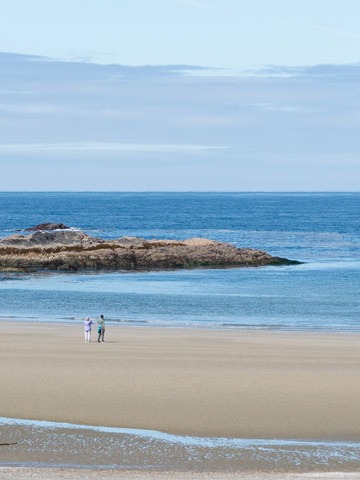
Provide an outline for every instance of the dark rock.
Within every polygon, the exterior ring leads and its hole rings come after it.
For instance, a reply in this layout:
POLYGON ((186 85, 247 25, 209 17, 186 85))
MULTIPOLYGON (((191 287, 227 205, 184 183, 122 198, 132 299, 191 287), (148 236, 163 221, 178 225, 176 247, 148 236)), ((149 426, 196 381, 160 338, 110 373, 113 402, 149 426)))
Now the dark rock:
POLYGON ((69 229, 71 228, 67 226, 62 223, 43 223, 26 229, 25 231, 45 231, 62 230, 69 229))
POLYGON ((91 237, 81 231, 73 230, 58 230, 54 231, 37 231, 34 233, 27 235, 20 235, 18 234, 10 236, 0 240, 0 246, 4 245, 29 248, 34 247, 40 247, 64 245, 76 245, 82 247, 88 246, 94 243, 98 244, 104 241, 102 240, 91 237))

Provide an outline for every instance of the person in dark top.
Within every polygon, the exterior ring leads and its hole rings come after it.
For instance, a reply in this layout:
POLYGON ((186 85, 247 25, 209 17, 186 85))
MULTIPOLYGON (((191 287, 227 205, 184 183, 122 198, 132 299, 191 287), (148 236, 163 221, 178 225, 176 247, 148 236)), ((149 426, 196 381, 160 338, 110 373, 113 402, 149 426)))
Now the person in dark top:
POLYGON ((104 342, 105 327, 105 323, 104 316, 102 315, 100 315, 100 317, 97 323, 98 323, 98 342, 104 342))

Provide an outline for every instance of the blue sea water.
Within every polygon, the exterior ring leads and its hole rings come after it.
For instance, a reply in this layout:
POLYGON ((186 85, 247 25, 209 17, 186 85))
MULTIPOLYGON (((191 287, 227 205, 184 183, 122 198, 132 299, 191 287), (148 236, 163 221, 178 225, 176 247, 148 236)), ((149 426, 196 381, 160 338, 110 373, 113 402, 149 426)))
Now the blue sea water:
POLYGON ((249 247, 264 250, 272 254, 305 262, 301 265, 277 267, 183 270, 176 271, 71 273, 0 274, 0 319, 78 323, 84 316, 97 316, 102 312, 111 324, 180 327, 358 332, 360 328, 360 193, 34 193, 0 193, 0 237, 11 235, 41 222, 61 222, 80 229, 91 235, 106 238, 126 236, 179 239, 202 237, 229 242, 241 247, 249 247))

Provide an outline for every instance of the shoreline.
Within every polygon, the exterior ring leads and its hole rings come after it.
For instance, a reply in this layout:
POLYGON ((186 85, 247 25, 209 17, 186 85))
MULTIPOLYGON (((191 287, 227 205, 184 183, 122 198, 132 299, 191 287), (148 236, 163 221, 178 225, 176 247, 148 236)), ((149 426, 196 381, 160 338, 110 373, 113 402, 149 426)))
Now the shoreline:
MULTIPOLYGON (((232 332, 242 334, 254 334, 259 333, 281 335, 297 335, 346 336, 360 336, 360 328, 349 329, 319 328, 301 328, 275 327, 270 325, 266 327, 262 326, 225 323, 202 324, 198 323, 192 324, 188 323, 180 324, 161 324, 151 323, 151 320, 143 320, 129 319, 115 320, 107 318, 106 324, 109 328, 120 329, 141 329, 193 331, 226 332, 232 332)), ((0 315, 0 325, 17 325, 21 326, 38 325, 58 327, 73 327, 77 328, 81 327, 84 317, 60 317, 47 320, 40 316, 30 316, 18 315, 14 316, 10 315, 0 315)))

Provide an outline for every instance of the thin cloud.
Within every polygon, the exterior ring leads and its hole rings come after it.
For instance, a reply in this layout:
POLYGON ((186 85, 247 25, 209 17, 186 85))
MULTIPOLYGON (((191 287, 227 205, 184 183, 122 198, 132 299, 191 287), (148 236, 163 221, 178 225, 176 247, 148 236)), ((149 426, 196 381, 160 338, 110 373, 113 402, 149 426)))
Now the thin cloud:
POLYGON ((0 144, 0 153, 13 154, 19 154, 64 153, 68 152, 75 153, 85 152, 89 153, 94 152, 122 152, 129 153, 133 152, 140 153, 193 153, 212 150, 219 150, 226 149, 226 146, 188 144, 141 144, 127 143, 105 142, 87 142, 85 143, 36 143, 0 144))
POLYGON ((255 70, 251 72, 247 72, 248 76, 258 77, 266 79, 267 78, 290 78, 288 79, 297 78, 309 78, 323 80, 334 80, 339 81, 352 79, 357 81, 360 76, 360 63, 354 63, 352 64, 322 64, 310 66, 281 66, 269 65, 259 70, 255 70))
POLYGON ((16 113, 17 114, 34 115, 49 114, 51 115, 59 113, 63 113, 66 111, 63 109, 52 105, 42 104, 0 104, 0 112, 16 113))
POLYGON ((29 95, 34 92, 28 90, 18 90, 4 89, 0 89, 0 95, 29 95))
POLYGON ((0 112, 22 115, 69 115, 73 116, 80 115, 97 115, 118 117, 137 118, 141 113, 137 110, 127 110, 119 108, 107 108, 101 109, 95 107, 81 106, 77 106, 75 109, 73 105, 60 106, 52 104, 30 104, 24 103, 10 104, 0 103, 0 112))

